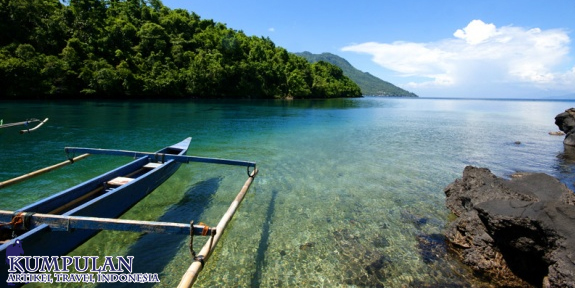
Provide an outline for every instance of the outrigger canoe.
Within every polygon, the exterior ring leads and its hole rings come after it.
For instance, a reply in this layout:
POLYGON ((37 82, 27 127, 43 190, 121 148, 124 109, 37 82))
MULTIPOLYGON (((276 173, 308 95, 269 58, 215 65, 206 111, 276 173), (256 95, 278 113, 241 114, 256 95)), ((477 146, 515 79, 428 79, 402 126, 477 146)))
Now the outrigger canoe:
MULTIPOLYGON (((181 234, 211 236, 209 253, 203 252, 207 259, 220 235, 216 235, 216 229, 223 230, 229 219, 226 220, 223 226, 219 224, 217 228, 211 228, 206 225, 194 225, 193 221, 189 224, 127 220, 116 219, 154 190, 176 172, 182 163, 197 162, 247 166, 249 184, 257 172, 254 162, 191 156, 185 156, 191 141, 191 136, 182 141, 153 153, 119 150, 69 147, 65 149, 66 153, 82 153, 131 156, 139 158, 127 164, 80 184, 15 211, 0 211, 0 255, 16 242, 24 248, 25 255, 58 256, 67 254, 102 230, 111 230, 181 234)), ((5 268, 0 273, 0 281, 5 283, 9 275, 5 268)), ((196 255, 194 251, 194 262, 204 263, 204 255, 196 255)), ((224 218, 232 216, 235 211, 235 206, 233 211, 225 214, 224 218)), ((244 185, 240 194, 245 192, 249 186, 244 185)))
POLYGON ((25 128, 27 129, 20 130, 20 134, 28 133, 33 131, 41 127, 44 123, 48 121, 48 118, 43 119, 45 120, 41 120, 34 118, 25 121, 12 123, 8 123, 4 124, 2 119, 0 119, 0 128, 6 128, 16 126, 25 126, 29 128, 25 128), (33 128, 28 127, 29 125, 35 122, 40 122, 39 124, 34 127, 33 128))

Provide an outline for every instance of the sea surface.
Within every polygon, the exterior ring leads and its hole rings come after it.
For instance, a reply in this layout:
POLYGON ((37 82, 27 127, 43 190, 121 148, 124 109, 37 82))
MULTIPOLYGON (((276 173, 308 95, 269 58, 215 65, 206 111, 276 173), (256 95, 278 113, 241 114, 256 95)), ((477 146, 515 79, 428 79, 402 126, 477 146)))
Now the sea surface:
MULTIPOLYGON (((569 101, 367 98, 356 99, 277 101, 238 101, 224 100, 169 102, 0 102, 0 118, 6 123, 23 121, 29 118, 49 118, 48 122, 34 132, 19 135, 20 127, 0 129, 0 182, 66 160, 65 146, 151 151, 193 137, 188 155, 256 161, 259 173, 196 283, 197 287, 430 287, 450 284, 456 287, 487 286, 446 250, 441 233, 451 217, 445 206, 444 187, 460 177, 466 165, 489 168, 496 175, 507 178, 517 171, 542 172, 556 177, 573 190, 575 157, 565 151, 561 136, 550 136, 549 132, 558 131, 553 118, 575 104, 569 101)), ((192 219, 215 227, 247 179, 246 168, 208 164, 183 164, 176 174, 122 217, 128 219, 189 223, 192 219)), ((191 262, 188 237, 104 231, 76 250, 70 255, 111 256, 134 256, 134 273, 158 273, 161 283, 137 285, 137 287, 175 287, 191 262)), ((0 209, 13 210, 58 192, 132 160, 128 157, 93 155, 83 160, 16 185, 0 190, 0 209)), ((196 235, 193 246, 199 251, 205 240, 196 235)))

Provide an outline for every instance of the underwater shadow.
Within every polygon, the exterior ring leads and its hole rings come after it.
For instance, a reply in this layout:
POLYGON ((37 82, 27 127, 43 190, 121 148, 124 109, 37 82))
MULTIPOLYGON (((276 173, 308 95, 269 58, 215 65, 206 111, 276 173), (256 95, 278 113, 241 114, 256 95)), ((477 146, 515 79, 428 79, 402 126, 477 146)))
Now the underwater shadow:
MULTIPOLYGON (((129 249, 127 256, 134 256, 133 273, 160 273, 176 255, 181 248, 182 242, 189 240, 189 235, 153 234, 143 234, 129 249)), ((218 177, 199 182, 184 193, 184 197, 177 203, 169 207, 167 211, 159 218, 155 221, 184 223, 193 220, 198 224, 205 209, 204 207, 208 206, 217 191, 222 178, 218 177)), ((134 283, 101 283, 97 287, 127 287, 134 283)), ((138 283, 138 287, 151 287, 156 283, 138 283)))
POLYGON ((260 287, 261 285, 262 272, 265 261, 265 254, 268 249, 269 245, 270 224, 274 213, 275 207, 275 200, 279 191, 273 189, 271 199, 267 211, 265 220, 263 225, 262 232, 262 236, 259 243, 256 255, 256 271, 252 276, 251 283, 251 287, 260 287))

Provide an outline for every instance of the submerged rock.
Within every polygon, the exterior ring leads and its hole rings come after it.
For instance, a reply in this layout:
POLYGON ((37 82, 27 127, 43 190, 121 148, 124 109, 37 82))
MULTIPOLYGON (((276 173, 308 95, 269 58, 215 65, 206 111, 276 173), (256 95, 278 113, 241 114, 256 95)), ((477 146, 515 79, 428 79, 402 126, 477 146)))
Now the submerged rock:
POLYGON ((524 287, 528 286, 575 287, 575 194, 556 179, 548 175, 540 173, 522 173, 520 177, 507 180, 495 176, 488 169, 468 166, 463 170, 463 177, 448 185, 445 189, 447 207, 458 217, 450 223, 445 233, 447 239, 465 263, 500 286, 515 287, 524 287))
POLYGON ((372 241, 374 242, 372 242, 375 247, 382 248, 388 247, 390 244, 388 240, 383 236, 379 236, 372 241))
POLYGON ((307 250, 314 247, 315 246, 315 242, 307 242, 307 243, 300 245, 299 248, 301 250, 307 250))
POLYGON ((386 277, 386 272, 389 273, 387 268, 393 262, 385 255, 381 255, 380 257, 365 267, 366 273, 370 275, 374 275, 376 277, 381 281, 385 281, 386 277))
POLYGON ((405 222, 408 222, 413 224, 415 228, 420 229, 426 224, 429 222, 430 218, 414 214, 409 211, 405 209, 400 210, 400 214, 402 218, 405 222))
POLYGON ((429 264, 438 260, 445 257, 447 253, 447 248, 444 235, 438 234, 431 234, 427 235, 425 234, 421 234, 416 237, 418 243, 418 247, 424 263, 429 264))

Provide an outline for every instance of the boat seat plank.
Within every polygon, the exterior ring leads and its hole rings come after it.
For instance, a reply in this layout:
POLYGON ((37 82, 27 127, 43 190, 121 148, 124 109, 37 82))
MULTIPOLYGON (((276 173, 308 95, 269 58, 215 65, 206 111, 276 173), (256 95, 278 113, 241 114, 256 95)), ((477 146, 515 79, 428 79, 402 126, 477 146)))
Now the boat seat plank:
POLYGON ((129 182, 134 180, 134 178, 122 177, 117 177, 107 182, 108 185, 119 186, 125 185, 125 184, 129 183, 129 182))
POLYGON ((143 167, 145 168, 152 169, 154 169, 162 165, 162 163, 159 163, 151 162, 147 164, 143 167))

